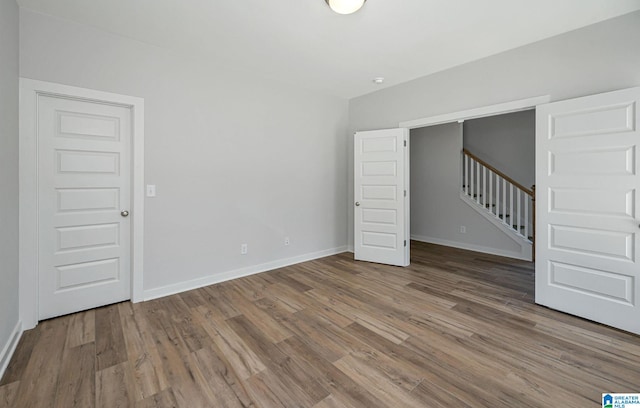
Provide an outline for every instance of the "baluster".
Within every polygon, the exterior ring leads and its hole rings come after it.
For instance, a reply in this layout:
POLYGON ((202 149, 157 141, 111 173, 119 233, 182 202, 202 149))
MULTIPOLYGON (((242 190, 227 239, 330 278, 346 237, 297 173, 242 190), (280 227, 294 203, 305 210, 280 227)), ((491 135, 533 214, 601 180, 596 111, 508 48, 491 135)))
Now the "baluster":
POLYGON ((509 190, 510 188, 509 198, 510 213, 511 215, 509 224, 512 226, 512 229, 514 225, 513 223, 514 219, 514 215, 513 194, 513 184, 509 183, 509 190))
POLYGON ((473 191, 474 181, 473 176, 474 178, 474 162, 473 158, 469 158, 469 170, 468 191, 468 195, 471 196, 473 195, 473 191))
POLYGON ((518 188, 516 192, 517 196, 518 219, 517 226, 518 226, 517 231, 520 235, 522 233, 521 231, 522 215, 523 211, 522 210, 521 197, 523 192, 518 188))
POLYGON ((487 180, 486 173, 487 169, 483 164, 482 171, 483 177, 482 186, 483 190, 482 201, 484 207, 486 208, 487 200, 487 190, 486 188, 487 184, 487 180))
POLYGON ((476 189, 475 193, 476 197, 476 201, 479 205, 480 203, 480 163, 476 161, 476 189))
POLYGON ((525 192, 523 197, 525 201, 524 212, 524 234, 527 239, 528 239, 529 235, 529 197, 525 192))
MULTIPOLYGON (((496 197, 495 201, 496 205, 496 215, 498 218, 501 213, 500 204, 500 184, 501 178, 496 173, 496 197)), ((504 211, 505 210, 502 210, 502 214, 504 211)), ((503 218, 504 218, 504 214, 503 214, 503 218)))
POLYGON ((502 179, 503 195, 502 194, 503 201, 503 213, 504 217, 503 220, 505 223, 509 223, 507 221, 507 214, 506 195, 507 197, 506 190, 506 180, 504 179, 502 179))
POLYGON ((489 193, 488 197, 489 203, 489 210, 493 215, 493 173, 490 169, 489 172, 489 193))

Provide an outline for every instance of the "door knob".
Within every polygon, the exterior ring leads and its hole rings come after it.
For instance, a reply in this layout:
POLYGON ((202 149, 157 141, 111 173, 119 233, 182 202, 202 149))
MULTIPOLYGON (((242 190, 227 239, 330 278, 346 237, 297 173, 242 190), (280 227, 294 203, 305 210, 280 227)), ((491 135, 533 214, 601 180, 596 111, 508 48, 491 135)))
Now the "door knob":
POLYGON ((356 202, 355 205, 356 206, 360 206, 360 202, 356 202))
POLYGON ((129 211, 125 210, 121 211, 121 216, 123 217, 127 217, 129 215, 129 211))

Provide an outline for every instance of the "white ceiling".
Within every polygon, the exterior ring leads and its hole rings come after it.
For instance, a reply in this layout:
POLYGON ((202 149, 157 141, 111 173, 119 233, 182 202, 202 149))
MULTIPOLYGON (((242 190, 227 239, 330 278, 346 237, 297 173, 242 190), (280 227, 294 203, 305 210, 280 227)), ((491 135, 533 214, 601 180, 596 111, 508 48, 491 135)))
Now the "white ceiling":
POLYGON ((640 9, 640 0, 369 0, 359 12, 346 16, 334 14, 322 0, 17 0, 21 7, 100 28, 109 32, 182 52, 196 53, 234 68, 341 97, 350 98, 403 82, 640 9), (372 79, 380 76, 386 78, 384 85, 374 85, 372 79))

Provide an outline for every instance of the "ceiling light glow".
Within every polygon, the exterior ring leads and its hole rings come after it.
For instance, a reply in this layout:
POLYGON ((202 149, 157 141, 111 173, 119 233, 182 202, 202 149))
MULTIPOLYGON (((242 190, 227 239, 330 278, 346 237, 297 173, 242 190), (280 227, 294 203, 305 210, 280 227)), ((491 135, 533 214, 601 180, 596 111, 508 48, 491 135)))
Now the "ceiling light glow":
POLYGON ((330 7, 333 11, 339 14, 350 14, 355 12, 359 10, 364 4, 366 0, 325 0, 330 7))

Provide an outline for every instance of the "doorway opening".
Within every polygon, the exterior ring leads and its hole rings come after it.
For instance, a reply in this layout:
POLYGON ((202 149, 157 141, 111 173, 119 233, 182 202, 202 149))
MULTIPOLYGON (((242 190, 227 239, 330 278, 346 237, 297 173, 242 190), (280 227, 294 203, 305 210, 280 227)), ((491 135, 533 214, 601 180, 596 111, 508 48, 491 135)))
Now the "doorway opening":
POLYGON ((411 240, 442 245, 529 261, 533 258, 534 227, 535 139, 535 109, 411 129, 410 172, 411 210, 411 240))
POLYGON ((535 300, 534 228, 535 222, 533 200, 528 201, 524 193, 519 200, 514 185, 535 191, 535 107, 531 106, 512 112, 502 112, 415 128, 410 130, 410 188, 411 250, 413 259, 439 263, 455 263, 455 277, 474 282, 481 282, 504 297, 520 303, 533 304, 535 300))

